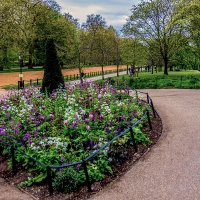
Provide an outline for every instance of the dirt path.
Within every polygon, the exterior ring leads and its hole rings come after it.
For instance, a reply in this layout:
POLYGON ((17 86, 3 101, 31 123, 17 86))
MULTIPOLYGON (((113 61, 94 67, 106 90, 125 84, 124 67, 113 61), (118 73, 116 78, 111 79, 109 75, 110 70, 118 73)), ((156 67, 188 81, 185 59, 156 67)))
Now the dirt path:
POLYGON ((1 177, 0 180, 0 200, 35 200, 28 195, 22 192, 15 187, 11 185, 8 185, 1 177))
POLYGON ((135 165, 133 166, 131 170, 117 181, 111 184, 101 192, 91 198, 93 200, 200 200, 200 158, 199 154, 200 150, 200 90, 179 90, 175 89, 167 90, 162 90, 147 90, 151 96, 158 111, 164 123, 164 131, 158 144, 142 159, 135 165))
MULTIPOLYGON (((12 84, 16 85, 19 79, 19 72, 14 72, 12 73, 0 73, 0 87, 7 85, 11 85, 12 84)), ((43 71, 32 71, 28 72, 23 72, 23 80, 28 81, 30 81, 30 79, 35 80, 38 78, 38 79, 42 79, 43 77, 43 71)), ((79 73, 78 69, 64 69, 66 70, 62 70, 64 76, 68 75, 79 74, 79 73)), ((89 68, 83 68, 83 71, 84 73, 97 72, 101 71, 101 67, 91 67, 89 68)), ((115 66, 105 66, 104 69, 104 71, 111 70, 115 70, 118 68, 115 66)), ((126 68, 126 66, 120 66, 119 69, 126 68)))

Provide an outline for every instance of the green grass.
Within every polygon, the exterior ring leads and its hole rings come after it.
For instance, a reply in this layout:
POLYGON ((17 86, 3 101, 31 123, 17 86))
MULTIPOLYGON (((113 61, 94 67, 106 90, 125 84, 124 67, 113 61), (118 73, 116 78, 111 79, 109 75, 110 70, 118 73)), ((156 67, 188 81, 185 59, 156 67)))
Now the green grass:
MULTIPOLYGON (((0 71, 0 73, 7 73, 20 72, 20 69, 18 68, 14 69, 14 68, 10 69, 5 69, 2 71, 0 71)), ((38 71, 42 71, 45 69, 41 68, 37 68, 29 69, 27 67, 23 67, 25 68, 22 68, 23 73, 24 72, 38 71)))
MULTIPOLYGON (((193 75, 197 75, 199 74, 200 76, 200 72, 196 70, 188 70, 186 71, 170 71, 168 72, 168 76, 184 76, 193 75)), ((139 72, 138 77, 152 77, 161 76, 165 76, 163 72, 156 72, 158 73, 154 72, 152 75, 151 72, 139 72)))
POLYGON ((124 85, 125 82, 130 88, 135 89, 145 89, 150 88, 154 89, 159 88, 157 89, 166 88, 174 88, 195 89, 200 89, 200 72, 192 70, 188 71, 174 72, 169 72, 169 75, 163 75, 163 72, 156 73, 154 74, 143 72, 138 74, 138 77, 134 76, 135 77, 131 77, 127 75, 121 76, 118 78, 116 78, 112 79, 116 82, 117 80, 118 85, 124 85))

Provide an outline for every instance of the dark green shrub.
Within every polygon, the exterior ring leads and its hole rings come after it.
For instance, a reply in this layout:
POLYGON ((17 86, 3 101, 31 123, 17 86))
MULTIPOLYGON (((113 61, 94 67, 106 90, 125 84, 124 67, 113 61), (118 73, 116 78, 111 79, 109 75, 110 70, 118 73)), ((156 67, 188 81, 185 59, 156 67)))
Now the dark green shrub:
POLYGON ((61 170, 57 173, 53 181, 53 186, 57 191, 62 192, 71 192, 78 188, 79 182, 79 178, 78 174, 73 168, 69 167, 61 170))
POLYGON ((43 92, 48 91, 46 92, 50 93, 54 90, 64 86, 64 80, 59 63, 57 56, 57 54, 54 43, 53 39, 48 39, 46 45, 46 57, 44 70, 44 74, 41 91, 43 92))

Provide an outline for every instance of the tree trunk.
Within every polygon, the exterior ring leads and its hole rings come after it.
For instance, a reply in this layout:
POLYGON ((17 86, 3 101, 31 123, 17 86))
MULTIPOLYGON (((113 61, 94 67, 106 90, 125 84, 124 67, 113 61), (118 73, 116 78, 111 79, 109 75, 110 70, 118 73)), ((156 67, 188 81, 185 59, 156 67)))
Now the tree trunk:
POLYGON ((104 64, 102 64, 102 80, 104 80, 104 64))
POLYGON ((32 69, 33 67, 33 47, 34 46, 30 45, 29 50, 29 56, 28 69, 32 69))
POLYGON ((168 75, 168 58, 166 56, 164 59, 164 74, 167 75, 168 75))
POLYGON ((0 71, 3 71, 3 62, 0 62, 0 71))
POLYGON ((8 52, 8 48, 7 47, 3 47, 2 52, 3 56, 2 61, 0 64, 0 71, 3 71, 5 67, 6 69, 8 66, 7 67, 8 63, 8 54, 7 56, 8 52))

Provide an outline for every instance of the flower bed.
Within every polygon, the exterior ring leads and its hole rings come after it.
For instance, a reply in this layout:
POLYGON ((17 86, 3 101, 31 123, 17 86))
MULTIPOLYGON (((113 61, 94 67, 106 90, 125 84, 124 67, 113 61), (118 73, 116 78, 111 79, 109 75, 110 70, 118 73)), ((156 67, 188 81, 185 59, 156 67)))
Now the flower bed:
MULTIPOLYGON (((49 96, 45 94, 41 94, 39 88, 31 88, 16 92, 11 93, 8 98, 5 98, 0 101, 0 144, 4 155, 8 154, 12 145, 18 148, 16 155, 16 161, 26 169, 31 172, 32 176, 22 183, 23 186, 29 186, 34 183, 38 183, 43 181, 47 178, 46 170, 41 166, 31 162, 28 157, 24 156, 23 152, 46 165, 54 165, 58 166, 77 162, 88 156, 133 124, 139 120, 143 115, 146 108, 133 97, 130 97, 127 90, 119 92, 115 86, 111 86, 107 82, 103 85, 96 83, 86 83, 74 86, 66 86, 64 90, 59 90, 49 96)), ((88 168, 89 176, 91 181, 99 181, 104 179, 105 175, 112 174, 112 170, 113 166, 121 162, 123 156, 122 149, 130 144, 130 135, 126 134, 114 142, 108 147, 88 162, 88 168)), ((53 187, 59 191, 70 192, 85 183, 85 174, 80 164, 75 166, 55 171, 55 175, 53 181, 53 187)), ((136 143, 146 144, 150 142, 146 134, 141 131, 143 125, 141 122, 134 130, 136 143)))

